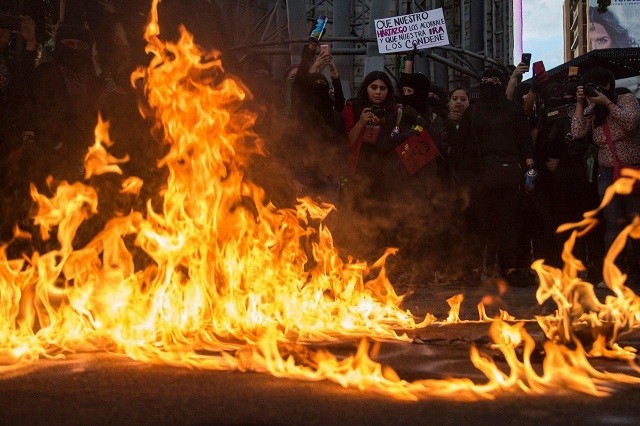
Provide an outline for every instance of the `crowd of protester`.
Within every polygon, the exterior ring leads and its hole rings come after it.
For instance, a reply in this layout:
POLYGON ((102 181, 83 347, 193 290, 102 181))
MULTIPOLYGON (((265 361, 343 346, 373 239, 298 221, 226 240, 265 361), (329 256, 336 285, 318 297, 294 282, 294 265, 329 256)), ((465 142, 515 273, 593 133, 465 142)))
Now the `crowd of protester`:
MULTIPOLYGON (((632 94, 616 89, 614 75, 602 68, 593 68, 581 74, 565 78, 562 84, 551 84, 536 75, 529 84, 520 80, 529 67, 520 63, 510 75, 497 66, 485 69, 477 87, 479 98, 471 103, 469 87, 440 88, 425 75, 412 70, 416 51, 408 52, 397 76, 381 70, 367 73, 353 99, 345 99, 342 82, 330 52, 313 39, 302 48, 300 63, 290 66, 280 81, 273 76, 270 63, 254 55, 238 58, 233 68, 253 94, 246 106, 258 113, 255 128, 278 165, 258 164, 254 177, 280 205, 295 203, 295 197, 308 196, 337 205, 339 234, 372 237, 358 242, 378 251, 381 245, 401 248, 399 256, 414 265, 426 265, 430 270, 469 259, 468 269, 501 276, 511 286, 527 286, 536 283, 528 265, 538 257, 555 266, 562 266, 562 245, 567 236, 554 232, 560 224, 581 221, 583 212, 596 208, 621 167, 640 167, 640 107, 632 94)), ((19 32, 0 28, 0 140, 2 192, 2 241, 11 239, 14 223, 29 230, 30 181, 43 193, 53 188, 49 176, 70 182, 83 180, 83 155, 90 144, 98 111, 113 118, 123 117, 121 150, 133 156, 130 166, 139 176, 145 169, 151 178, 161 151, 148 134, 149 124, 135 114, 135 94, 125 78, 138 60, 121 23, 105 7, 59 18, 48 42, 37 52, 36 23, 27 16, 21 16, 19 32)), ((577 242, 575 251, 588 267, 584 274, 593 284, 602 281, 602 257, 621 231, 640 211, 640 195, 617 196, 602 212, 602 225, 577 242)), ((620 267, 629 274, 633 283, 640 278, 640 248, 634 239, 619 260, 620 267)), ((132 209, 132 200, 118 200, 116 188, 105 179, 101 187, 116 200, 105 214, 132 209)), ((160 190, 147 186, 148 196, 160 190)))

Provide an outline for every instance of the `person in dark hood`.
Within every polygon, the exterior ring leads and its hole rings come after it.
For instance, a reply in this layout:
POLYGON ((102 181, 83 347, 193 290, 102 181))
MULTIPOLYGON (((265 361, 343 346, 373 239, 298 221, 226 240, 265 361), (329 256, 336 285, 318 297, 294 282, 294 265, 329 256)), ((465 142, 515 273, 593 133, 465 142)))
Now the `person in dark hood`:
POLYGON ((401 127, 410 128, 417 121, 423 121, 428 129, 430 129, 429 133, 433 135, 440 154, 437 158, 436 162, 439 176, 444 178, 449 175, 449 155, 450 149, 444 137, 445 131, 445 125, 442 115, 436 114, 430 105, 430 92, 431 84, 429 78, 425 75, 421 73, 409 73, 403 72, 399 78, 400 94, 399 99, 404 109, 401 127))
MULTIPOLYGON (((594 151, 588 137, 574 138, 571 132, 571 123, 576 101, 575 95, 579 82, 574 80, 569 80, 561 84, 549 84, 544 92, 544 107, 538 124, 539 131, 535 141, 536 163, 544 166, 540 168, 540 174, 536 188, 549 193, 550 206, 552 222, 545 231, 550 233, 563 223, 582 221, 584 212, 595 208, 599 205, 595 171, 594 151)), ((601 270, 604 247, 602 231, 600 226, 575 242, 574 252, 585 264, 590 282, 593 277, 598 277, 596 283, 601 279, 601 270)), ((556 234, 551 244, 546 243, 550 249, 546 254, 541 250, 536 251, 536 238, 545 235, 538 229, 533 235, 535 258, 545 258, 546 263, 558 267, 562 266, 561 253, 564 242, 569 237, 568 233, 556 234)), ((541 217, 541 207, 545 205, 539 198, 535 200, 536 216, 541 217)))
MULTIPOLYGON (((22 39, 24 48, 21 53, 16 47, 16 38, 10 29, 0 27, 0 179, 3 183, 0 193, 0 239, 5 242, 11 235, 13 202, 11 200, 14 190, 14 184, 15 176, 9 173, 11 160, 9 153, 21 142, 16 130, 16 123, 17 119, 15 107, 24 85, 35 68, 35 62, 37 53, 36 26, 33 20, 27 16, 22 16, 21 21, 21 30, 19 35, 22 39)), ((0 13, 10 14, 11 10, 0 6, 0 13)))
POLYGON ((338 99, 336 100, 331 97, 329 83, 324 75, 319 72, 309 73, 305 78, 304 86, 307 96, 306 105, 300 109, 299 116, 304 120, 306 124, 322 129, 323 134, 323 138, 330 138, 342 133, 342 122, 340 116, 341 108, 344 104, 344 98, 341 93, 341 85, 339 79, 333 86, 335 92, 336 85, 339 86, 338 93, 338 99))
POLYGON ((436 85, 431 84, 428 97, 428 103, 432 111, 440 117, 444 119, 448 116, 448 112, 447 101, 448 97, 447 92, 443 87, 436 85))
POLYGON ((92 59, 92 54, 93 38, 91 33, 83 27, 78 25, 63 25, 58 28, 55 38, 55 45, 53 58, 63 75, 65 84, 69 94, 73 97, 86 95, 90 85, 90 80, 96 77, 92 59))
POLYGON ((329 52, 323 50, 316 58, 317 40, 310 40, 309 44, 303 47, 301 61, 294 76, 291 91, 291 116, 289 130, 285 137, 289 143, 283 143, 290 157, 290 165, 300 191, 320 195, 328 191, 335 192, 339 190, 340 180, 346 173, 343 169, 345 162, 344 133, 340 114, 345 102, 338 70, 329 52), (326 68, 330 72, 331 84, 321 71, 326 68))
MULTIPOLYGON (((400 87, 408 87, 413 90, 408 95, 407 101, 421 103, 420 108, 424 108, 423 99, 432 112, 436 114, 442 119, 446 119, 448 112, 448 108, 446 103, 448 98, 446 90, 442 87, 431 84, 428 78, 420 73, 414 73, 414 64, 415 56, 418 55, 417 45, 414 45, 414 49, 406 54, 404 65, 400 79, 400 87)), ((401 98, 406 95, 402 93, 401 98)))
POLYGON ((488 242, 496 244, 502 275, 510 285, 519 286, 532 284, 527 275, 518 271, 517 247, 520 224, 518 210, 525 169, 534 169, 533 152, 529 126, 523 110, 515 103, 507 99, 505 91, 506 79, 502 71, 496 68, 488 68, 483 73, 479 90, 480 96, 479 101, 467 109, 461 123, 461 128, 467 141, 466 158, 472 206, 479 213, 480 230, 488 242))
POLYGON ((399 84, 401 91, 399 99, 403 106, 409 106, 416 110, 421 115, 428 117, 431 112, 429 108, 428 101, 430 85, 430 81, 428 77, 421 73, 403 73, 400 75, 399 84))
POLYGON ((504 105, 507 98, 504 84, 505 80, 505 76, 503 72, 497 68, 491 67, 485 70, 482 76, 479 92, 480 97, 479 101, 486 105, 504 105))
POLYGON ((88 148, 93 142, 93 131, 97 122, 98 102, 103 91, 98 82, 92 60, 93 37, 91 33, 83 27, 63 23, 57 30, 54 39, 55 44, 54 61, 39 64, 25 84, 20 98, 16 105, 16 131, 21 141, 11 152, 11 174, 16 177, 14 195, 15 221, 26 229, 31 229, 32 224, 28 221, 30 208, 33 202, 29 194, 29 186, 32 182, 40 193, 50 194, 61 181, 74 182, 84 179, 84 158, 88 148))

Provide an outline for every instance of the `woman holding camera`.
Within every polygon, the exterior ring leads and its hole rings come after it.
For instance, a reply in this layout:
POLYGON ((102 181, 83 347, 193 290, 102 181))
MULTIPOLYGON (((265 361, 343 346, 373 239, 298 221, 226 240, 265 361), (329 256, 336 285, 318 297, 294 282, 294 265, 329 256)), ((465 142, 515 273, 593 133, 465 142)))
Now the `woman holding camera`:
MULTIPOLYGON (((611 71, 601 67, 595 67, 584 75, 585 85, 577 88, 576 95, 577 99, 576 110, 571 122, 571 131, 574 138, 581 138, 592 132, 593 143, 598 147, 598 192, 601 200, 607 188, 614 182, 618 170, 622 167, 640 168, 640 107, 632 94, 616 95, 615 90, 615 77, 611 71)), ((605 226, 605 247, 607 251, 619 233, 640 211, 640 195, 631 194, 627 196, 616 195, 603 210, 605 226)), ((632 240, 634 251, 633 266, 637 268, 640 264, 640 246, 636 240, 632 240)))
POLYGON ((391 80, 387 74, 381 71, 373 71, 366 76, 355 98, 347 101, 342 113, 343 121, 348 136, 349 146, 349 175, 364 173, 380 185, 372 185, 380 187, 382 176, 380 164, 383 160, 390 143, 390 135, 395 125, 397 106, 394 100, 394 90, 391 80))

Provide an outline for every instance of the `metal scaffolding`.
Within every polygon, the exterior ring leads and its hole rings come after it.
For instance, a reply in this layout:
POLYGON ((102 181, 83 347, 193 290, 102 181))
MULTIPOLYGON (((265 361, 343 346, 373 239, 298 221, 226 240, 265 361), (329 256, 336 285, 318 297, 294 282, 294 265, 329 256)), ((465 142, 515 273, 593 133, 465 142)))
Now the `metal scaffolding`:
POLYGON ((322 42, 332 45, 331 50, 345 85, 345 93, 352 93, 368 71, 384 69, 394 76, 397 75, 400 55, 381 55, 378 51, 373 23, 374 19, 434 9, 442 7, 446 18, 450 45, 423 51, 415 64, 415 70, 426 73, 435 83, 445 87, 461 84, 468 87, 475 82, 487 64, 504 66, 513 63, 513 22, 512 1, 505 0, 281 0, 238 0, 235 7, 237 30, 232 51, 239 53, 252 52, 271 58, 275 74, 287 68, 290 63, 298 63, 302 47, 306 42, 309 29, 315 17, 323 14, 329 18, 326 35, 322 42), (245 21, 253 19, 253 23, 247 26, 245 21))

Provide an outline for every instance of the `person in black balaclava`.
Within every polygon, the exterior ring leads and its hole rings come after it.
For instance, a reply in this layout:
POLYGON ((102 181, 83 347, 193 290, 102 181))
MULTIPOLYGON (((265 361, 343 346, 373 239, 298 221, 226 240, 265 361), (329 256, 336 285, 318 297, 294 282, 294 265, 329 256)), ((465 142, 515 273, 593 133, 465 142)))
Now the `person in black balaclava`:
POLYGON ((479 101, 486 105, 500 105, 504 106, 507 99, 504 84, 505 78, 504 74, 501 70, 491 67, 493 68, 487 68, 483 73, 479 90, 480 97, 479 101))
POLYGON ((308 96, 306 104, 300 112, 301 117, 306 121, 308 125, 322 128, 323 138, 329 138, 343 133, 339 112, 334 109, 334 101, 330 95, 330 89, 329 84, 326 78, 322 73, 315 72, 307 75, 305 79, 306 92, 308 96))
POLYGON ((481 231, 488 242, 497 244, 499 259, 502 275, 509 284, 515 286, 524 286, 532 283, 528 276, 518 271, 517 247, 520 222, 518 211, 520 204, 520 193, 524 180, 525 166, 528 170, 533 168, 533 152, 529 126, 522 108, 506 98, 505 88, 506 78, 499 69, 490 68, 484 71, 479 89, 480 97, 478 102, 467 109, 461 123, 461 128, 468 142, 466 155, 468 168, 472 207, 478 212, 481 231))
POLYGON ((400 100, 403 106, 409 106, 416 110, 420 115, 429 117, 431 113, 428 102, 430 86, 430 82, 428 77, 421 73, 402 73, 399 80, 399 85, 401 89, 400 100))
POLYGON ((301 192, 312 192, 318 194, 339 189, 340 179, 345 173, 343 169, 345 153, 344 132, 340 113, 345 103, 340 76, 329 52, 323 51, 316 59, 317 40, 311 40, 303 48, 300 65, 293 81, 291 92, 292 106, 289 130, 284 136, 288 160, 296 181, 300 184, 301 192), (317 69, 329 68, 331 78, 331 82, 317 69), (334 93, 331 97, 331 87, 334 93))
POLYGON ((429 133, 433 137, 441 156, 437 158, 438 171, 438 175, 442 177, 446 177, 449 166, 448 161, 449 147, 446 143, 445 138, 444 122, 442 116, 436 113, 430 106, 430 92, 431 86, 429 78, 425 75, 421 73, 409 73, 403 72, 399 78, 400 94, 399 99, 404 108, 403 115, 404 119, 401 127, 410 127, 417 122, 424 123, 423 127, 427 128, 429 133))

